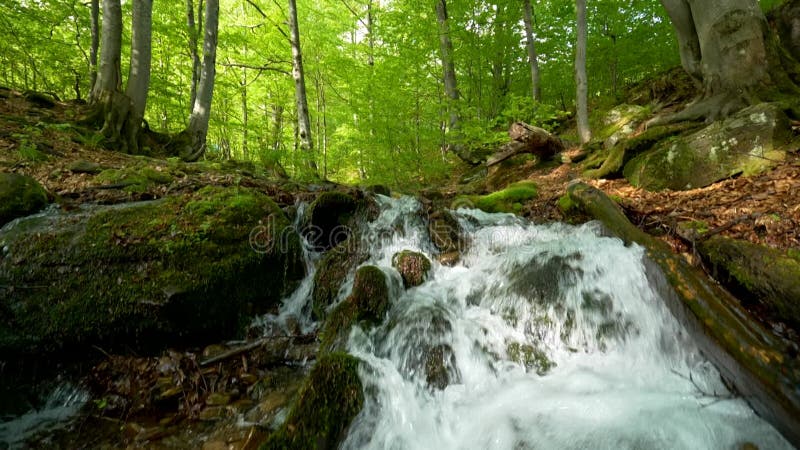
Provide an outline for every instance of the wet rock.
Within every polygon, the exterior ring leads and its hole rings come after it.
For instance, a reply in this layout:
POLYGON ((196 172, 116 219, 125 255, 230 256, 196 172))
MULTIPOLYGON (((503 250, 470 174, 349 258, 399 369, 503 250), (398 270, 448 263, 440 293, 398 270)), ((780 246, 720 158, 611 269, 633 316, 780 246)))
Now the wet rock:
POLYGON ((365 187, 365 191, 371 193, 386 196, 390 196, 391 192, 389 188, 385 185, 375 184, 376 185, 371 185, 366 188, 365 187))
POLYGON ((460 258, 460 253, 456 251, 451 251, 453 252, 442 253, 437 256, 437 261, 441 264, 445 266, 450 267, 455 266, 459 262, 460 258))
POLYGON ((428 386, 435 389, 441 390, 447 387, 451 382, 451 373, 454 369, 456 363, 454 354, 451 347, 446 344, 439 344, 429 349, 424 356, 424 363, 425 379, 428 386))
POLYGON ((449 211, 443 210, 439 210, 433 212, 428 218, 428 229, 431 240, 436 248, 442 253, 459 254, 464 249, 465 241, 461 227, 457 219, 449 211))
POLYGON ((202 421, 217 421, 222 419, 227 416, 227 411, 225 407, 219 406, 210 406, 203 409, 198 415, 198 419, 202 421))
POLYGON ((760 103, 743 110, 723 121, 715 122, 707 127, 690 135, 662 141, 651 150, 631 160, 624 168, 624 176, 635 186, 651 190, 673 189, 680 190, 705 187, 715 182, 737 175, 751 176, 763 172, 785 158, 791 136, 788 119, 779 106, 768 103, 760 103))
POLYGON ((335 308, 328 317, 322 330, 320 348, 320 352, 330 352, 344 349, 352 326, 359 323, 366 327, 374 326, 382 321, 389 307, 389 289, 387 283, 387 278, 383 271, 374 266, 363 266, 356 273, 352 294, 335 308))
POLYGON ((431 268, 431 262, 424 254, 408 250, 405 250, 395 254, 392 258, 392 265, 401 275, 405 287, 408 288, 421 285, 426 279, 431 268))
POLYGON ((381 322, 389 306, 389 291, 386 276, 382 270, 374 266, 365 266, 358 269, 356 273, 351 298, 358 312, 358 319, 364 321, 375 323, 381 322))
POLYGON ((545 352, 529 344, 523 344, 516 342, 508 343, 507 350, 507 354, 510 360, 523 365, 527 371, 534 371, 539 375, 544 375, 552 369, 556 364, 548 358, 545 352))
POLYGON ((76 349, 97 345, 109 352, 115 348, 156 349, 191 341, 195 345, 231 337, 238 331, 244 318, 267 310, 294 288, 305 273, 298 237, 279 208, 266 196, 250 189, 207 187, 199 191, 152 202, 142 202, 110 207, 94 207, 70 213, 27 218, 0 232, 0 249, 6 249, 0 261, 0 311, 7 312, 0 324, 0 354, 36 354, 65 349, 76 349))
POLYGON ((352 231, 352 219, 358 207, 358 203, 354 197, 345 193, 333 191, 320 194, 309 207, 305 216, 302 232, 311 244, 319 251, 323 251, 333 248, 348 238, 352 231))
POLYGON ((314 286, 312 296, 312 312, 315 318, 320 319, 326 318, 326 309, 337 300, 339 291, 348 274, 355 267, 366 260, 368 255, 360 248, 360 244, 355 237, 351 237, 326 253, 319 262, 317 271, 314 277, 314 286))
POLYGON ((711 267, 714 277, 736 294, 748 306, 757 306, 765 311, 769 320, 784 322, 800 330, 800 255, 793 257, 782 251, 744 241, 736 240, 720 236, 714 236, 698 245, 703 258, 711 267))
POLYGON ((561 286, 573 284, 583 275, 581 268, 573 267, 571 262, 580 260, 581 256, 578 252, 564 256, 558 255, 551 255, 545 252, 524 266, 511 270, 511 279, 510 290, 516 294, 543 305, 550 305, 556 303, 560 300, 561 286))
POLYGON ((335 449, 344 437, 351 421, 362 409, 364 400, 361 382, 358 375, 359 360, 351 356, 343 353, 332 353, 322 357, 313 368, 300 391, 299 395, 284 424, 268 438, 261 448, 265 450, 278 449, 335 449))
POLYGON ((30 177, 13 173, 0 173, 0 227, 10 221, 14 219, 35 213, 42 209, 47 203, 47 193, 36 180, 30 177))

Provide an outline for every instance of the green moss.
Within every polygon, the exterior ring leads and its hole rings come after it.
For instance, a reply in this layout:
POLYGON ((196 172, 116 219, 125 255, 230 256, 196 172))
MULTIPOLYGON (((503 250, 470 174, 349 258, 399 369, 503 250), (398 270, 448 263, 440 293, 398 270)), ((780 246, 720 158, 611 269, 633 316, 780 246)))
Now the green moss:
POLYGON ((27 176, 11 173, 0 173, 0 226, 16 218, 35 213, 44 207, 47 203, 47 193, 35 179, 27 176))
POLYGON ((424 254, 408 250, 404 250, 392 256, 392 266, 400 272, 405 287, 407 288, 421 285, 425 280, 431 268, 431 262, 424 254))
POLYGON ((493 193, 482 196, 475 196, 461 197, 455 200, 454 204, 463 206, 469 202, 476 208, 491 213, 503 212, 510 213, 519 213, 522 208, 522 202, 529 200, 535 197, 538 191, 535 183, 528 181, 523 181, 509 185, 504 189, 493 193))
POLYGON ((358 311, 358 319, 375 324, 381 322, 389 306, 389 291, 386 276, 382 270, 375 266, 363 266, 356 271, 352 295, 351 296, 358 311))
POLYGON ((335 449, 344 437, 351 422, 363 407, 364 399, 361 382, 358 375, 358 359, 343 353, 333 353, 321 356, 310 373, 299 393, 297 401, 293 406, 285 423, 269 437, 265 443, 261 445, 261 450, 296 449, 304 450, 311 449, 335 449))
POLYGON ((572 200, 568 194, 565 194, 560 197, 558 201, 558 205, 560 210, 565 213, 569 213, 577 209, 577 204, 572 200))
POLYGON ((800 329, 800 261, 792 256, 779 250, 743 241, 739 241, 719 236, 715 236, 699 244, 699 249, 702 255, 711 266, 717 279, 728 287, 747 303, 757 302, 765 308, 770 319, 785 322, 800 329))
POLYGON ((172 180, 172 176, 167 173, 158 171, 150 167, 143 167, 139 168, 107 169, 99 173, 94 179, 99 183, 104 184, 123 185, 123 190, 134 193, 141 193, 145 192, 155 184, 169 184, 172 180))
POLYGON ((354 267, 366 260, 367 255, 358 248, 358 240, 354 237, 350 237, 326 253, 319 262, 317 271, 314 277, 314 286, 312 296, 312 312, 315 318, 320 319, 325 318, 327 309, 337 298, 339 290, 347 275, 354 267))
POLYGON ((7 257, 0 260, 0 279, 9 286, 38 285, 42 289, 15 289, 0 302, 0 306, 15 304, 13 322, 16 335, 25 337, 27 344, 0 341, 0 349, 9 348, 22 352, 37 351, 97 343, 107 349, 122 346, 137 348, 159 347, 194 337, 205 341, 232 335, 239 329, 245 317, 252 312, 264 311, 294 286, 304 273, 299 240, 295 233, 281 234, 290 225, 282 212, 267 196, 247 189, 209 187, 197 192, 158 201, 99 208, 83 213, 37 218, 0 235, 0 243, 8 248, 7 257))
POLYGON ((343 350, 345 349, 351 328, 358 322, 358 310, 352 298, 348 298, 335 307, 328 316, 322 329, 320 337, 320 353, 343 350))
POLYGON ((552 361, 548 359, 545 352, 528 344, 521 344, 517 342, 513 342, 507 345, 507 354, 509 359, 523 365, 528 370, 535 370, 538 375, 543 375, 550 371, 556 364, 552 361))

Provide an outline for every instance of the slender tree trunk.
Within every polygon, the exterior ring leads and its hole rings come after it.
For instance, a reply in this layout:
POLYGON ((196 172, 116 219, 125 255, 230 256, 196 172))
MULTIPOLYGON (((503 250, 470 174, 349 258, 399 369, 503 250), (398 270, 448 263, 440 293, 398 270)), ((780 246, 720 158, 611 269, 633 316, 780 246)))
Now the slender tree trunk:
POLYGON ((506 55, 508 54, 506 46, 505 31, 508 25, 507 22, 506 6, 499 2, 496 6, 495 17, 493 27, 494 51, 491 59, 492 73, 492 88, 491 107, 489 115, 492 117, 498 116, 503 103, 504 98, 507 93, 509 80, 506 76, 506 55))
POLYGON ((369 50, 368 59, 368 64, 370 67, 374 66, 374 37, 373 10, 373 1, 369 0, 367 4, 367 34, 369 50))
POLYGON ((283 106, 274 104, 271 105, 272 127, 271 147, 273 151, 280 151, 282 144, 283 122, 283 106))
POLYGON ((195 161, 203 155, 206 149, 206 141, 210 117, 216 70, 215 71, 219 10, 219 0, 207 0, 205 12, 205 28, 203 50, 203 60, 196 98, 193 107, 188 126, 186 131, 189 138, 189 146, 180 156, 187 161, 195 161))
POLYGON ((697 102, 671 117, 657 119, 655 123, 704 118, 709 121, 726 116, 744 107, 761 101, 785 97, 787 93, 800 93, 797 86, 784 67, 777 39, 771 36, 766 20, 756 0, 661 0, 676 30, 683 67, 702 89, 702 97, 697 102))
POLYGON ((242 140, 242 147, 243 159, 248 160, 250 159, 248 144, 248 113, 247 90, 247 69, 242 67, 241 94, 242 120, 243 127, 242 140))
POLYGON ((131 53, 129 75, 127 83, 126 94, 131 103, 129 116, 125 120, 126 137, 129 151, 134 152, 139 151, 138 135, 145 113, 150 80, 152 39, 152 0, 135 0, 133 7, 131 53))
POLYGON ((586 0, 576 0, 577 21, 576 19, 577 36, 575 68, 576 90, 577 120, 577 125, 580 142, 584 144, 588 143, 591 139, 591 131, 589 126, 588 113, 588 87, 586 69, 587 24, 586 17, 586 0))
POLYGON ((97 78, 98 66, 97 56, 99 47, 100 34, 99 25, 99 0, 91 0, 91 42, 89 62, 90 68, 89 103, 93 102, 93 93, 97 78))
POLYGON ((312 176, 316 176, 317 167, 313 157, 313 142, 311 132, 311 126, 306 89, 301 47, 296 4, 296 0, 288 0, 289 8, 290 37, 292 49, 293 71, 293 75, 295 86, 297 116, 298 136, 301 149, 306 153, 307 165, 312 172, 312 176))
POLYGON ((541 102, 541 94, 540 77, 538 61, 538 57, 535 44, 535 39, 533 29, 533 12, 531 0, 524 0, 524 21, 526 36, 526 44, 531 72, 532 88, 532 97, 535 103, 541 102))
POLYGON ((195 22, 194 13, 194 7, 193 0, 186 0, 186 6, 188 33, 190 55, 192 60, 192 69, 190 91, 190 108, 193 109, 196 98, 197 88, 200 76, 200 59, 198 53, 198 28, 195 22))
POLYGON ((453 46, 450 37, 450 31, 446 0, 437 0, 436 7, 437 20, 439 25, 440 51, 443 70, 443 78, 445 93, 450 102, 448 109, 450 112, 450 120, 449 125, 450 129, 458 129, 460 120, 456 104, 460 97, 457 85, 456 75, 453 57, 453 46))

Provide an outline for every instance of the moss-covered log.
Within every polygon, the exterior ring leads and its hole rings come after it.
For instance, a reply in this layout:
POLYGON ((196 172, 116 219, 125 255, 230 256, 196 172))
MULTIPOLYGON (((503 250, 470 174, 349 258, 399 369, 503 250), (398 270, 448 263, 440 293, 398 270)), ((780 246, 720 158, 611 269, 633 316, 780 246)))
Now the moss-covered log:
POLYGON ((796 358, 786 353, 786 344, 765 329, 740 306, 738 301, 676 255, 664 244, 635 227, 627 219, 619 206, 597 189, 578 182, 569 188, 569 197, 591 216, 599 220, 627 244, 636 243, 646 248, 648 276, 665 298, 671 311, 685 326, 706 356, 715 364, 722 374, 745 398, 757 412, 774 425, 788 440, 796 445, 800 444, 800 392, 796 389, 800 382, 800 364, 796 358))
POLYGON ((715 236, 702 242, 698 247, 701 254, 714 272, 714 277, 744 301, 759 304, 771 321, 782 321, 800 330, 800 259, 795 259, 779 250, 747 242, 719 236, 715 236))

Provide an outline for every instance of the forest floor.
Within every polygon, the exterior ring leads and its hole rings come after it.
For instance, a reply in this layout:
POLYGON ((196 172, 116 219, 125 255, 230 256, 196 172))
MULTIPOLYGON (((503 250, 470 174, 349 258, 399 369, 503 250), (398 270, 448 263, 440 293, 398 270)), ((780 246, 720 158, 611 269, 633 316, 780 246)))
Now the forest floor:
MULTIPOLYGON (((228 161, 187 164, 174 159, 161 159, 127 155, 102 149, 94 139, 92 132, 73 125, 80 111, 79 105, 58 102, 44 107, 26 99, 18 93, 5 90, 5 98, 0 101, 0 169, 34 176, 65 209, 87 202, 107 204, 156 198, 209 185, 254 187, 268 193, 282 206, 289 205, 315 188, 292 182, 259 164, 228 161), (126 180, 145 167, 163 175, 137 184, 126 180), (97 172, 110 169, 118 171, 117 180, 97 176, 97 172), (87 163, 89 171, 79 169, 87 163)), ((651 192, 633 187, 625 179, 603 180, 582 180, 577 164, 539 163, 535 159, 497 170, 492 168, 482 184, 487 191, 499 189, 512 182, 530 179, 538 185, 539 195, 524 205, 521 215, 538 222, 566 219, 557 202, 571 182, 580 180, 599 188, 621 204, 630 219, 641 228, 667 241, 675 251, 694 258, 692 229, 702 229, 705 235, 717 234, 783 249, 800 249, 800 154, 796 152, 772 170, 754 177, 728 179, 705 188, 682 191, 651 192)), ((445 198, 453 197, 464 188, 455 183, 441 191, 445 198)))

